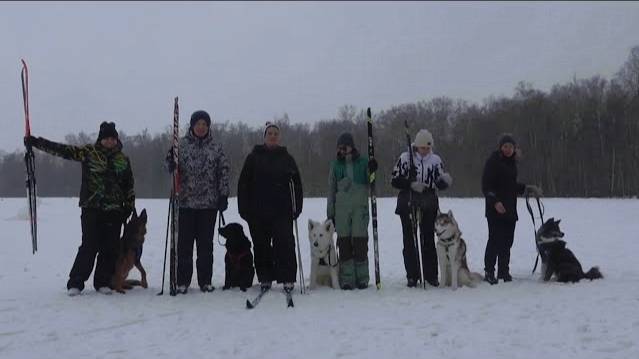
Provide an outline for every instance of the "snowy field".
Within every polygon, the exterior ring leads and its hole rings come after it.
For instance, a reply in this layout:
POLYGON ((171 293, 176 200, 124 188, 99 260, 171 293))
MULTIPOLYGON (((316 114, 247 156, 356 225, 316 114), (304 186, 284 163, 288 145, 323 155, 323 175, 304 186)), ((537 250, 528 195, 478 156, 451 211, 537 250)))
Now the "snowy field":
MULTIPOLYGON (((545 199, 546 217, 559 217, 569 245, 586 269, 598 264, 606 279, 575 284, 543 283, 531 271, 535 256, 532 224, 522 200, 511 264, 514 282, 493 286, 483 283, 475 289, 463 288, 454 292, 448 288, 407 289, 401 253, 400 219, 394 214, 395 199, 379 199, 380 258, 383 287, 379 292, 373 286, 366 290, 344 291, 321 288, 304 297, 295 292, 295 308, 287 309, 280 285, 253 310, 245 310, 245 299, 259 291, 255 285, 246 295, 237 289, 222 292, 224 247, 215 244, 214 285, 219 289, 207 295, 192 287, 187 296, 170 297, 166 288, 164 296, 156 296, 161 286, 167 206, 167 200, 137 200, 138 210, 146 207, 150 218, 142 261, 149 274, 150 288, 106 296, 94 292, 91 277, 82 296, 67 297, 65 284, 80 240, 80 212, 76 198, 62 199, 43 198, 39 210, 39 251, 32 256, 24 199, 0 199, 0 359, 87 358, 319 358, 488 358, 492 359, 571 358, 639 358, 639 312, 639 200, 592 199, 545 199)), ((454 211, 468 245, 468 259, 471 270, 481 272, 487 231, 482 199, 441 199, 441 209, 454 211)), ((299 226, 304 269, 308 281, 309 269, 307 220, 325 217, 325 199, 306 199, 299 226)), ((238 221, 234 198, 226 214, 227 222, 238 221)))

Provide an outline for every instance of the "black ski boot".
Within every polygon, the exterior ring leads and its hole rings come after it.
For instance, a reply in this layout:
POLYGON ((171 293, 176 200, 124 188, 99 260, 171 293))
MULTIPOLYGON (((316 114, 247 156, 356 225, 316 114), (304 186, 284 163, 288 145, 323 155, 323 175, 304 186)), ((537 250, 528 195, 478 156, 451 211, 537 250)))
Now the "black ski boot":
POLYGON ((498 283, 498 280, 495 278, 494 273, 495 272, 490 272, 486 271, 485 273, 484 280, 492 285, 494 285, 498 283))
POLYGON ((501 279, 505 282, 510 282, 512 281, 512 277, 508 272, 506 273, 500 274, 499 273, 497 278, 500 279, 501 279))

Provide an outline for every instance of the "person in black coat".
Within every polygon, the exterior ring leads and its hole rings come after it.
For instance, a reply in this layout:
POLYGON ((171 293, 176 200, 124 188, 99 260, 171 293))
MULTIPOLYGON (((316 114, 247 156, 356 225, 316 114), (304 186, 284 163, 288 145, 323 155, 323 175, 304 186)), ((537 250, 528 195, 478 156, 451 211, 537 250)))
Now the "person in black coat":
POLYGON ((238 207, 240 216, 248 223, 254 247, 254 259, 256 271, 262 289, 269 289, 273 280, 284 285, 284 290, 291 291, 296 280, 297 268, 293 230, 293 220, 298 218, 302 210, 303 194, 300 174, 294 159, 288 152, 286 147, 280 146, 280 131, 277 125, 269 122, 264 129, 264 145, 256 145, 251 153, 246 157, 240 176, 238 186, 238 207), (293 199, 296 205, 293 209, 293 199))
POLYGON ((541 191, 537 186, 521 184, 517 180, 517 159, 516 142, 511 134, 503 134, 499 141, 499 149, 493 152, 485 163, 482 178, 482 191, 485 197, 485 215, 487 219, 489 232, 484 261, 485 265, 485 280, 491 284, 497 284, 498 279, 508 282, 512 280, 509 270, 510 252, 513 243, 515 226, 518 219, 517 208, 517 195, 528 193, 535 195, 541 195, 541 191), (494 268, 497 261, 498 268, 497 278, 495 278, 494 268))

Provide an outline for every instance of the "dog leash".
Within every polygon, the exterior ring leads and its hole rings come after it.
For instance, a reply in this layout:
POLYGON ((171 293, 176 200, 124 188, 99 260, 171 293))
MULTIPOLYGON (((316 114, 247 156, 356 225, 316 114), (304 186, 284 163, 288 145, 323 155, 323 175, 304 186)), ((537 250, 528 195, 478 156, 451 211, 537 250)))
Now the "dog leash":
MULTIPOLYGON (((525 195, 526 206, 529 213, 531 217, 533 225, 534 233, 535 246, 537 250, 537 254, 532 272, 534 274, 538 265, 539 258, 540 254, 540 249, 537 243, 536 236, 537 238, 537 232, 535 218, 532 207, 529 202, 530 195, 527 192, 525 195)), ((539 198, 539 196, 535 195, 536 202, 540 220, 541 220, 542 225, 544 221, 543 216, 545 209, 542 203, 539 198)))
POLYGON ((225 247, 225 244, 222 244, 220 240, 220 229, 224 226, 226 225, 222 210, 219 212, 218 229, 218 233, 217 240, 220 245, 225 247))

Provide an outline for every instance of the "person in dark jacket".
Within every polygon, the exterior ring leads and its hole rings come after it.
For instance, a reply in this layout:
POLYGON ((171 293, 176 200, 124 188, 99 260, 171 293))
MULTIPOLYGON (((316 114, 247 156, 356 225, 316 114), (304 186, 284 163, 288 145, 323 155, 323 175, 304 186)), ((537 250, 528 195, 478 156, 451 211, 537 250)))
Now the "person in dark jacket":
MULTIPOLYGON (((178 162, 180 179, 179 220, 177 251, 178 255, 177 268, 177 293, 186 294, 190 285, 193 274, 193 246, 195 241, 197 251, 197 281, 202 292, 211 292, 215 289, 212 284, 213 266, 213 244, 215 225, 217 213, 225 211, 228 207, 229 185, 229 164, 221 145, 214 143, 210 128, 211 124, 210 115, 205 111, 200 110, 193 113, 190 120, 190 127, 188 133, 180 140, 178 162)), ((171 148, 166 159, 167 165, 172 173, 176 166, 173 160, 173 153, 171 148)))
POLYGON ((302 210, 303 194, 300 174, 294 159, 288 152, 286 147, 280 146, 280 129, 276 124, 267 122, 264 132, 264 144, 255 146, 251 153, 246 157, 240 176, 238 186, 238 207, 240 216, 248 223, 254 247, 254 259, 256 271, 262 290, 270 289, 273 280, 283 284, 285 291, 293 291, 297 271, 295 251, 295 242, 293 234, 293 220, 298 218, 302 210))
POLYGON ((419 223, 419 233, 421 240, 422 273, 425 281, 436 288, 439 284, 438 277, 438 264, 434 236, 434 224, 439 206, 438 191, 447 189, 452 183, 452 177, 444 171, 443 163, 440 157, 433 152, 434 142, 432 134, 427 129, 422 129, 417 134, 411 147, 412 155, 407 152, 402 153, 393 170, 391 185, 400 190, 395 213, 399 215, 402 224, 403 240, 403 254, 408 287, 415 287, 420 277, 418 256, 412 228, 419 223), (410 218, 413 211, 417 214, 416 218, 410 218))
POLYGON ((517 180, 517 159, 516 142, 511 134, 505 134, 500 137, 498 149, 491 154, 485 164, 482 177, 482 189, 485 199, 485 214, 488 224, 488 239, 485 252, 485 280, 491 284, 497 284, 499 278, 508 283, 512 280, 509 269, 510 251, 513 243, 515 226, 518 219, 517 208, 517 196, 526 192, 536 195, 541 195, 541 191, 537 186, 521 184, 517 180), (497 278, 496 279, 494 269, 497 262, 498 268, 497 278))
POLYGON ((135 207, 134 179, 129 159, 122 151, 122 147, 114 122, 103 122, 100 126, 98 138, 95 144, 76 146, 60 144, 41 137, 30 136, 25 138, 25 143, 53 155, 82 163, 82 178, 79 205, 82 209, 81 216, 82 240, 67 282, 67 289, 70 296, 78 295, 84 288, 84 282, 89 278, 97 258, 93 283, 96 290, 104 294, 111 294, 111 279, 114 273, 122 225, 135 207))

